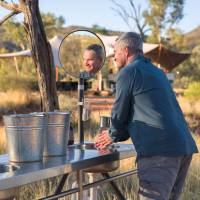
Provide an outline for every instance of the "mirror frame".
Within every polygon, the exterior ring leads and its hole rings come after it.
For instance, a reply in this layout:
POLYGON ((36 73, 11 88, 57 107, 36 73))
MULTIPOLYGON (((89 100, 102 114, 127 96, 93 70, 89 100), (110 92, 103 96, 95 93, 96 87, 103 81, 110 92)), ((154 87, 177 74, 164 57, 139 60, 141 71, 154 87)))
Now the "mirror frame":
POLYGON ((87 79, 85 80, 87 80, 94 77, 102 68, 104 66, 106 58, 106 51, 105 46, 102 40, 96 33, 86 29, 77 29, 64 35, 62 40, 59 46, 58 55, 59 61, 61 65, 62 68, 64 66, 61 61, 60 53, 62 44, 67 37, 74 33, 82 31, 80 32, 88 32, 92 34, 97 38, 98 38, 100 42, 102 47, 103 47, 104 52, 104 56, 102 64, 98 71, 92 75, 85 77, 80 76, 80 72, 79 71, 79 75, 77 75, 73 73, 71 73, 66 70, 66 73, 72 77, 80 79, 79 78, 87 79))

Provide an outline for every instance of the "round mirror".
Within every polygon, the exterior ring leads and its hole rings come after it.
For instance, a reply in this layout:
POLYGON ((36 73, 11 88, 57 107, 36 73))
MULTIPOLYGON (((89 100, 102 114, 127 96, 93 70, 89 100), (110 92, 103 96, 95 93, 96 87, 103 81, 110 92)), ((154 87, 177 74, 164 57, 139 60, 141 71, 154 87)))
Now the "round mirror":
POLYGON ((94 33, 90 31, 86 30, 76 30, 64 36, 59 48, 59 59, 63 70, 68 74, 73 77, 78 78, 88 79, 95 76, 95 75, 103 66, 105 61, 106 55, 105 48, 103 43, 101 39, 94 33))

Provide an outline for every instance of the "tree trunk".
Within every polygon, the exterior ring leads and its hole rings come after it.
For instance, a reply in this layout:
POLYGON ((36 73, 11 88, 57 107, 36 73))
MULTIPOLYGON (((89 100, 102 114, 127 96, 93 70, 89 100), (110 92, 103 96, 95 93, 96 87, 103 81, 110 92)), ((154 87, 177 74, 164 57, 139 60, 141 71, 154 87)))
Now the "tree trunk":
POLYGON ((28 33, 31 44, 31 49, 33 58, 36 68, 38 76, 38 83, 41 97, 42 109, 44 111, 52 111, 55 109, 59 109, 59 107, 56 87, 55 72, 51 47, 48 41, 47 40, 38 5, 38 0, 20 0, 20 2, 21 6, 25 8, 26 12, 24 13, 25 17, 25 28, 28 33))

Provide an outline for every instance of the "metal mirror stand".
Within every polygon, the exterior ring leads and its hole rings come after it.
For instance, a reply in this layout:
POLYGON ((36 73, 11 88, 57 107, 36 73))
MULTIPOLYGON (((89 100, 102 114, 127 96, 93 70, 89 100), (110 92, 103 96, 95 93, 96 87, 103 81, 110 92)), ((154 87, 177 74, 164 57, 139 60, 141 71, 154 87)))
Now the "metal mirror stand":
POLYGON ((79 144, 83 144, 84 142, 84 126, 82 118, 83 113, 84 99, 84 80, 83 78, 79 78, 78 83, 78 130, 79 140, 79 144))

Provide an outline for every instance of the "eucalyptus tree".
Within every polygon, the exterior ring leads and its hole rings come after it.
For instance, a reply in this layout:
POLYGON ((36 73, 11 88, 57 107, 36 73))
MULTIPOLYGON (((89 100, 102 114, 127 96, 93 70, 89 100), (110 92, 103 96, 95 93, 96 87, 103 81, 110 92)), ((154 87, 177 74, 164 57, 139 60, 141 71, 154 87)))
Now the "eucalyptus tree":
POLYGON ((36 68, 38 79, 38 83, 41 97, 42 111, 52 111, 59 108, 56 86, 55 73, 54 68, 53 57, 51 47, 47 39, 39 8, 39 4, 38 0, 20 0, 13 2, 12 0, 9 2, 4 0, 0 0, 0 6, 10 11, 11 12, 0 21, 0 25, 6 21, 11 17, 20 13, 23 13, 24 17, 24 23, 23 21, 24 28, 28 36, 32 53, 32 57, 36 68))
POLYGON ((161 41, 162 36, 167 36, 168 30, 173 29, 173 26, 177 24, 183 17, 183 11, 185 0, 146 0, 146 6, 142 8, 141 4, 136 5, 136 2, 140 1, 130 0, 123 1, 117 0, 112 0, 114 7, 112 8, 122 19, 131 31, 138 29, 137 30, 145 41, 147 34, 148 36, 148 41, 157 43, 161 41), (127 2, 127 4, 124 3, 127 2))

